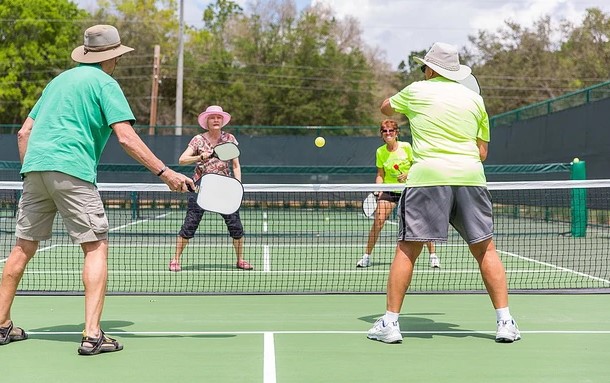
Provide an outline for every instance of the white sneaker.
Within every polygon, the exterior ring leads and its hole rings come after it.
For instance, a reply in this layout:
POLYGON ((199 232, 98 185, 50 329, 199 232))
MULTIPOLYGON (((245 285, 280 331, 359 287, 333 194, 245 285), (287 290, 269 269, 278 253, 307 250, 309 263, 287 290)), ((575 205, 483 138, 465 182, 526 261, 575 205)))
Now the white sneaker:
POLYGON ((514 320, 510 320, 498 321, 497 323, 496 342, 503 343, 511 343, 517 341, 521 339, 520 332, 517 325, 514 320))
POLYGON ((397 321, 385 324, 382 317, 376 321, 374 325, 368 332, 367 337, 368 339, 380 341, 386 343, 401 343, 403 338, 397 321))
POLYGON ((372 261, 371 261, 369 256, 365 255, 363 255, 363 256, 357 263, 356 267, 363 268, 369 267, 372 266, 372 261))
POLYGON ((439 258, 435 255, 431 255, 429 259, 430 261, 430 267, 433 268, 440 268, 440 258, 439 258))

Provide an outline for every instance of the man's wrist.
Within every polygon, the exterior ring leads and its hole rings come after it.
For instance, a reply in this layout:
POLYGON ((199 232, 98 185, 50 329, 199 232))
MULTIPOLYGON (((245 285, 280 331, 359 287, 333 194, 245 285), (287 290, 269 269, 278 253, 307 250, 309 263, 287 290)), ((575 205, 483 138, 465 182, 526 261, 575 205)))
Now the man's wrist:
POLYGON ((168 167, 164 165, 156 175, 159 177, 168 169, 168 167))

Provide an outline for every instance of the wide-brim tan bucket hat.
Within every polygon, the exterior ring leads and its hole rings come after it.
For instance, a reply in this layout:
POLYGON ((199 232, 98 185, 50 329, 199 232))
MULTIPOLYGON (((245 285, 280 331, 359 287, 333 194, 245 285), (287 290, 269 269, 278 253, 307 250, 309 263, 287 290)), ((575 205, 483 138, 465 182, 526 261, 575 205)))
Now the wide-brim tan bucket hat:
POLYGON ((460 65, 458 52, 456 47, 449 44, 437 42, 432 46, 423 59, 418 57, 413 58, 417 63, 428 66, 438 74, 450 80, 459 81, 463 80, 471 74, 471 68, 465 65, 460 65))
POLYGON ((96 25, 87 29, 84 34, 84 44, 76 48, 72 51, 71 58, 75 61, 81 63, 99 63, 117 57, 134 50, 133 48, 121 44, 118 31, 114 26, 108 25, 96 25))

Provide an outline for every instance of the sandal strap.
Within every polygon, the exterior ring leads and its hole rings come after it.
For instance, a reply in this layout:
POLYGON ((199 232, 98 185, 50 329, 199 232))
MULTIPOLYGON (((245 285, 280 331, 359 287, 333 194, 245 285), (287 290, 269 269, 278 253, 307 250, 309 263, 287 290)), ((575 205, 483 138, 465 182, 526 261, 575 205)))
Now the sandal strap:
POLYGON ((88 337, 90 336, 83 336, 81 342, 81 348, 87 347, 87 351, 83 353, 90 355, 94 355, 101 352, 118 351, 122 349, 122 347, 118 341, 108 336, 100 328, 100 334, 98 338, 88 337), (104 346, 110 346, 114 348, 113 350, 104 350, 104 346), (82 343, 89 343, 93 345, 92 347, 86 346, 82 343))
POLYGON ((0 344, 5 344, 10 342, 10 333, 12 332, 13 328, 13 323, 14 322, 10 321, 8 326, 4 327, 0 327, 0 344))
POLYGON ((95 354, 97 354, 101 348, 103 344, 104 340, 104 332, 100 329, 100 334, 98 338, 96 338, 84 335, 81 340, 81 347, 84 347, 83 343, 89 343, 93 345, 90 351, 90 353, 95 354))
POLYGON ((116 345, 118 344, 117 340, 108 336, 107 334, 102 331, 102 335, 105 343, 112 343, 116 345))

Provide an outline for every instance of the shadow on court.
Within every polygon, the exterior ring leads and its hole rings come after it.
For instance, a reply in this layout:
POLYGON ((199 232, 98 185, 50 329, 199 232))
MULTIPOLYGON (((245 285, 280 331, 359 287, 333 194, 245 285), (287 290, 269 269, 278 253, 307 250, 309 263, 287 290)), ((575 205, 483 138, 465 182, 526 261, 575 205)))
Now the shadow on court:
POLYGON ((392 263, 392 260, 384 261, 378 261, 373 258, 373 266, 377 268, 379 268, 383 267, 383 269, 389 270, 390 267, 392 263))
MULTIPOLYGON (((479 333, 472 330, 460 328, 458 324, 434 321, 428 317, 444 315, 443 313, 414 313, 399 316, 399 323, 401 331, 408 332, 407 336, 411 338, 432 338, 435 336, 443 336, 457 338, 470 337, 495 340, 495 336, 491 334, 479 333)), ((358 319, 372 324, 384 314, 371 315, 360 317, 358 319)))
MULTIPOLYGON (((219 338, 231 338, 237 336, 230 334, 165 334, 161 333, 157 334, 153 333, 149 334, 136 334, 129 332, 123 328, 134 325, 134 322, 126 321, 102 321, 101 326, 104 332, 112 336, 116 335, 121 338, 204 338, 208 339, 219 338)), ((84 327, 84 323, 79 324, 69 324, 27 329, 26 332, 34 332, 37 334, 29 334, 29 338, 65 342, 71 342, 80 341, 82 331, 84 327), (43 334, 47 332, 50 334, 43 334)))

